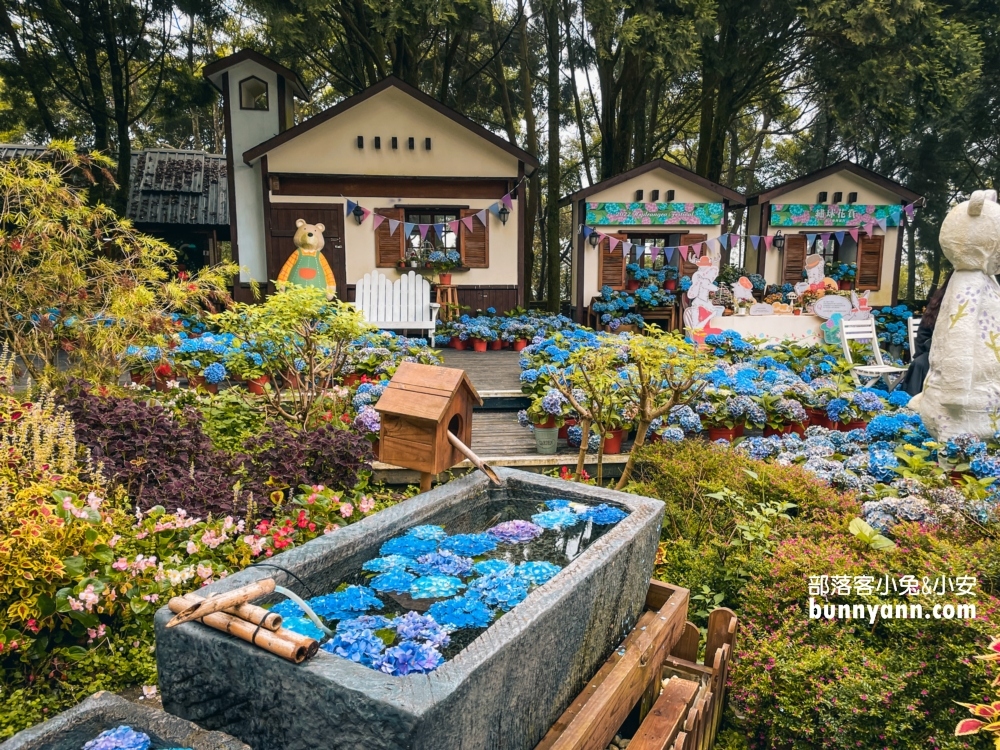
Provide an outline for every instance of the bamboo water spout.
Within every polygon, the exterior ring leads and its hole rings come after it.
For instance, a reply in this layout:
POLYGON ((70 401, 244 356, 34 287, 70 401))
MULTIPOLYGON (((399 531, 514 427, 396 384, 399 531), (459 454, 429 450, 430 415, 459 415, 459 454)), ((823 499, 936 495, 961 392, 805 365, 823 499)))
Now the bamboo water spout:
POLYGON ((495 485, 500 486, 502 483, 495 471, 488 464, 484 462, 452 432, 448 431, 447 436, 451 444, 468 458, 471 463, 479 470, 483 472, 495 485))

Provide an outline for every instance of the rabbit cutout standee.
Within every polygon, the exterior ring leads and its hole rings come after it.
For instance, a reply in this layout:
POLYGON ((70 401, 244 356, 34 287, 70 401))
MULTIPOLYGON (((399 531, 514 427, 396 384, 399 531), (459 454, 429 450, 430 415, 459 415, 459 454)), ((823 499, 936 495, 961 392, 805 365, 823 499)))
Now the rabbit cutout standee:
POLYGON ((998 429, 997 419, 1000 412, 1000 287, 994 277, 1000 269, 1000 206, 996 201, 996 191, 975 191, 970 199, 951 209, 942 225, 939 237, 942 250, 954 269, 938 315, 929 355, 929 371, 922 391, 909 402, 920 414, 928 431, 939 440, 946 440, 960 433, 971 433, 981 438, 991 437, 998 429))

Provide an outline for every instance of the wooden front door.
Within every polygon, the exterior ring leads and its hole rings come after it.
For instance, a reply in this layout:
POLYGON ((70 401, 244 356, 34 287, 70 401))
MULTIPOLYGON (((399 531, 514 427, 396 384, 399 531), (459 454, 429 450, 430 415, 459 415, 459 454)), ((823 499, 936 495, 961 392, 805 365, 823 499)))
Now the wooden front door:
POLYGON ((296 230, 296 221, 301 218, 309 224, 323 224, 325 244, 323 254, 332 268, 336 281, 338 298, 345 299, 347 285, 345 248, 344 243, 344 204, 277 204, 271 203, 269 214, 269 233, 267 267, 269 291, 273 291, 273 283, 285 262, 295 249, 293 238, 296 230))

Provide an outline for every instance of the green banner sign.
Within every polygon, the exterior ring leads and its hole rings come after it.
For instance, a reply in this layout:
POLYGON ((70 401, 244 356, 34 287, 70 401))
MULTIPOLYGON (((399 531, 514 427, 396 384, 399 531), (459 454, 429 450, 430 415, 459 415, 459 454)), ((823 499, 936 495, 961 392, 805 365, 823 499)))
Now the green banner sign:
POLYGON ((668 203, 588 203, 585 222, 589 226, 610 225, 717 225, 722 223, 723 215, 723 203, 687 203, 672 202, 668 203))
POLYGON ((884 222, 886 226, 899 226, 902 205, 836 204, 772 204, 770 224, 774 226, 789 226, 851 227, 884 222))

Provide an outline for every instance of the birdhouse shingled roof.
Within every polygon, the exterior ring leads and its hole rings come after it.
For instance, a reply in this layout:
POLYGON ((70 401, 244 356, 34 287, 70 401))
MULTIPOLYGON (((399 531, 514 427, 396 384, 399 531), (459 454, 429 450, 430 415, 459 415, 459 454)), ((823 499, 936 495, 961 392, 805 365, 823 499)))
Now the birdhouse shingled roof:
POLYGON ((400 365, 374 408, 382 414, 410 417, 414 419, 439 422, 462 388, 467 389, 474 402, 482 405, 482 400, 464 370, 406 362, 400 365))

